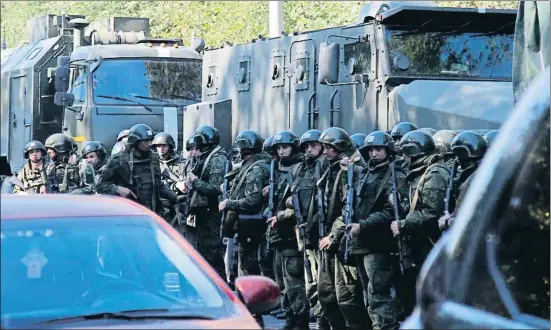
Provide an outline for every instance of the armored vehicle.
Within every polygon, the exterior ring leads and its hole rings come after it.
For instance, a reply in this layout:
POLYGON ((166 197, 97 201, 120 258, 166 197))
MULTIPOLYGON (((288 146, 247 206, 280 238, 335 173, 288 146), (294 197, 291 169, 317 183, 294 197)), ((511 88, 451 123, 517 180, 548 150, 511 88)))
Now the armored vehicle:
POLYGON ((429 2, 372 1, 365 4, 356 21, 348 25, 306 32, 299 32, 275 38, 261 38, 249 43, 207 50, 203 54, 202 103, 187 107, 184 113, 184 136, 201 124, 213 124, 233 137, 242 129, 255 129, 264 136, 272 135, 283 129, 290 129, 297 134, 313 128, 322 130, 331 126, 339 126, 351 133, 368 133, 374 130, 390 130, 398 121, 410 121, 421 127, 431 127, 435 129, 495 129, 503 123, 513 106, 511 79, 514 29, 516 11, 468 8, 444 8, 429 2))
POLYGON ((201 39, 195 39, 193 48, 184 46, 181 39, 153 39, 149 37, 149 19, 116 17, 89 23, 84 16, 49 15, 29 21, 32 41, 15 50, 2 61, 2 133, 1 155, 4 163, 11 165, 4 172, 15 171, 24 165, 22 147, 32 139, 43 141, 51 134, 61 132, 70 136, 78 143, 88 140, 102 141, 109 153, 119 132, 138 123, 148 124, 156 131, 168 131, 175 139, 180 149, 182 145, 182 106, 199 102, 201 93, 201 57, 198 51, 205 45, 201 39))

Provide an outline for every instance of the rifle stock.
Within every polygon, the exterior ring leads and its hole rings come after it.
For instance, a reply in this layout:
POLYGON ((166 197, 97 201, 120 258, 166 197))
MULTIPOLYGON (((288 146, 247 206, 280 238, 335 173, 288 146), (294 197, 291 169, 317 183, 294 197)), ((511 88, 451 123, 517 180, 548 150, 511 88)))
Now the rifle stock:
POLYGON ((24 191, 26 191, 26 189, 23 183, 15 176, 12 176, 7 179, 8 182, 18 187, 24 191))

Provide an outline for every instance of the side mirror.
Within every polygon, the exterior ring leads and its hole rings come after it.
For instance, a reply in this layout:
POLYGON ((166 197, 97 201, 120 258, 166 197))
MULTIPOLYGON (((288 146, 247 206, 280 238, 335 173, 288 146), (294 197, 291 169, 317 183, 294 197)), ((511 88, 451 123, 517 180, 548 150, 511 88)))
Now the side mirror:
POLYGON ((74 101, 74 96, 72 93, 64 92, 56 92, 55 95, 54 100, 54 104, 59 105, 57 106, 69 107, 73 105, 74 101))
POLYGON ((54 86, 56 92, 67 92, 67 91, 69 87, 69 80, 70 70, 68 66, 60 66, 62 67, 58 67, 55 69, 54 86))
POLYGON ((275 308, 276 308, 280 301, 280 290, 277 284, 269 278, 261 276, 244 276, 236 278, 235 282, 235 287, 238 295, 246 306, 251 314, 262 314, 275 308))
POLYGON ((328 83, 333 84, 338 83, 339 72, 340 54, 340 44, 335 42, 329 43, 321 43, 319 53, 319 84, 326 84, 328 83))
POLYGON ((201 38, 192 38, 191 43, 191 48, 192 48, 199 53, 203 50, 204 50, 205 46, 206 45, 204 40, 201 38))

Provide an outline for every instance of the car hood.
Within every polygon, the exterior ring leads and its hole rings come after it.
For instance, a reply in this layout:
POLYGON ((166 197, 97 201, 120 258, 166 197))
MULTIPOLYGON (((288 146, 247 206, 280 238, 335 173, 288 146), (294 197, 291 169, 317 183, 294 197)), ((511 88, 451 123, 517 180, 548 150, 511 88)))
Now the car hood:
POLYGON ((397 121, 410 121, 415 123, 420 127, 445 127, 449 129, 497 129, 505 122, 512 110, 513 104, 512 82, 467 81, 417 80, 410 83, 395 87, 389 94, 390 109, 394 110, 394 115, 397 121))
POLYGON ((142 329, 261 329, 256 321, 251 317, 240 317, 238 318, 211 320, 135 320, 131 321, 119 320, 96 320, 88 322, 68 323, 61 326, 56 325, 55 329, 142 329))

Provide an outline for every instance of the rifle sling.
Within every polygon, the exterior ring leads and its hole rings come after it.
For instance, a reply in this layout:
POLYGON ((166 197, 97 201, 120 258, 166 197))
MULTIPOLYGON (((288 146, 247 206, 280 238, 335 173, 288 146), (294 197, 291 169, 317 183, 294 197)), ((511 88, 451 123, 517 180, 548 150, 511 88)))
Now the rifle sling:
MULTIPOLYGON (((222 148, 219 146, 217 146, 208 156, 206 159, 201 171, 201 173, 198 179, 200 179, 201 180, 207 168, 212 156, 222 148)), ((191 199, 189 205, 194 205, 197 195, 197 191, 195 190, 193 190, 191 199)))
POLYGON ((389 167, 386 172, 382 180, 381 182, 380 180, 378 187, 377 192, 373 201, 367 210, 366 214, 368 217, 372 209, 379 197, 386 185, 386 183, 391 173, 391 171, 390 167, 389 167))

